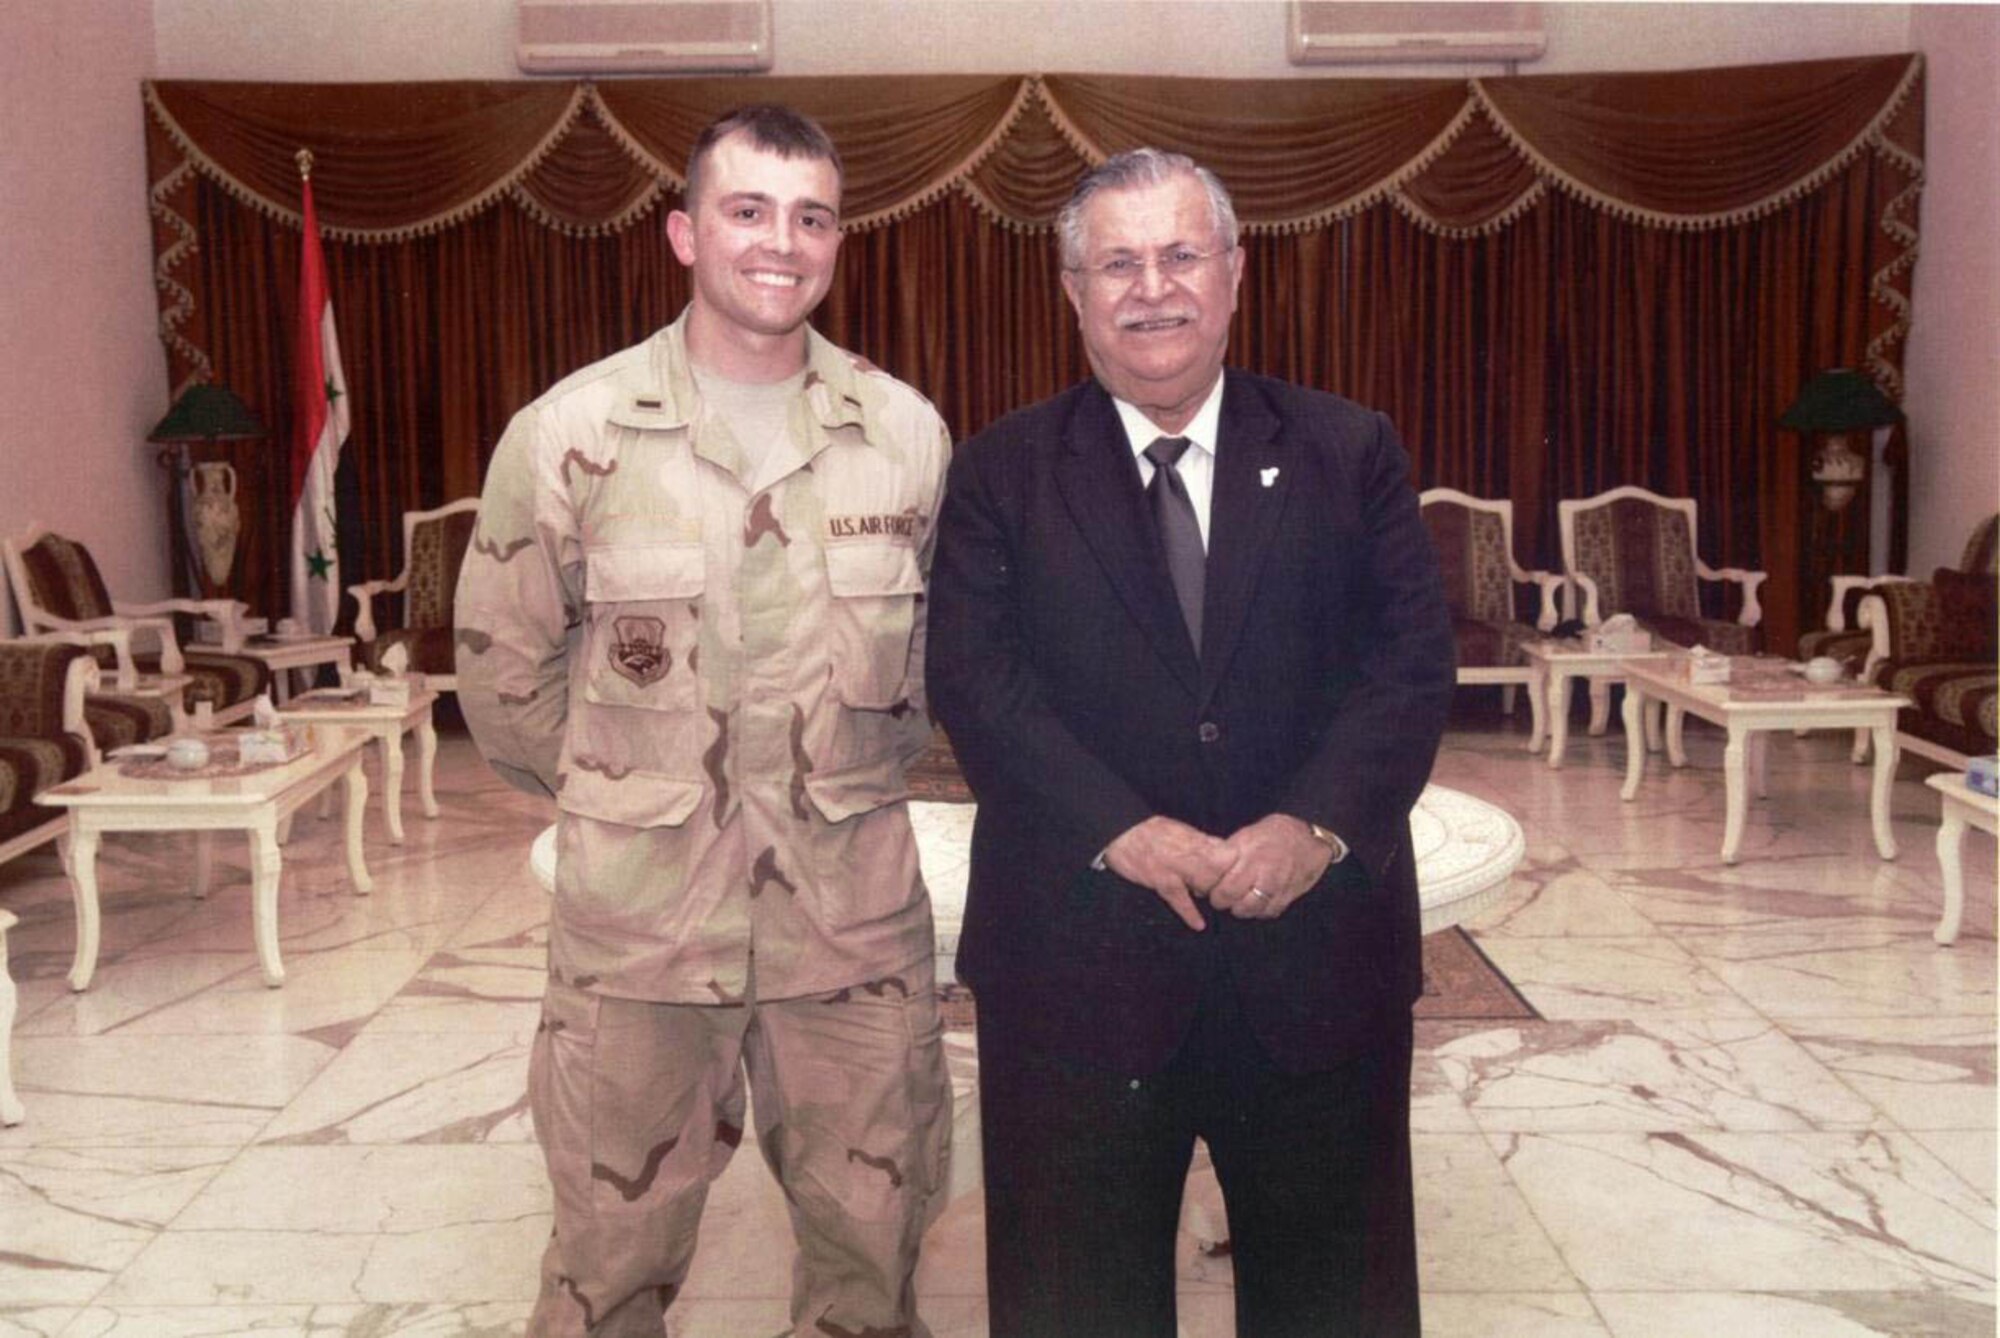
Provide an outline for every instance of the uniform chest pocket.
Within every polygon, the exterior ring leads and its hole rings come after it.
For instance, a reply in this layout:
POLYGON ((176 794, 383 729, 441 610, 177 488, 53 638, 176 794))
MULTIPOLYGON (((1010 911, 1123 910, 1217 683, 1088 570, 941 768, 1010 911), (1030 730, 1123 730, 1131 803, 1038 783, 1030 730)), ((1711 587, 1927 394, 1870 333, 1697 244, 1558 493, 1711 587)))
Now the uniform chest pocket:
POLYGON ((831 651, 835 689, 844 705, 860 710, 888 710, 910 699, 913 689, 910 679, 912 642, 923 581, 914 547, 886 542, 857 542, 827 547, 825 556, 830 598, 831 651))
POLYGON ((586 701, 601 705, 659 710, 692 711, 699 705, 699 683, 694 663, 705 584, 705 549, 699 541, 587 546, 585 554, 588 611, 586 701))

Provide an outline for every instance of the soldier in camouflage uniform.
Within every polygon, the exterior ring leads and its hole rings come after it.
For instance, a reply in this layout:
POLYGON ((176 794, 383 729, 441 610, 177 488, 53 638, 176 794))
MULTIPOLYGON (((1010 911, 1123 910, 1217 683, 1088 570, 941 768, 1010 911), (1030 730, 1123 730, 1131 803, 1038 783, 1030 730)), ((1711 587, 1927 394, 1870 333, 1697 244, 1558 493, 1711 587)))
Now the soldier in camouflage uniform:
POLYGON ((792 1325, 797 1335, 921 1336, 912 1283, 920 1239, 942 1189, 950 1116, 934 988, 932 919, 906 811, 904 767, 930 735, 923 690, 923 583, 950 444, 937 412, 914 391, 823 340, 804 323, 827 289, 838 245, 839 159, 818 126, 782 108, 751 108, 716 123, 695 143, 686 200, 667 232, 695 287, 683 317, 645 342, 574 374, 516 415, 495 453, 457 601, 459 694, 478 746, 508 781, 557 800, 559 847, 546 1002, 531 1061, 530 1103, 555 1190, 556 1220, 531 1333, 657 1335, 692 1258, 704 1195, 743 1135, 746 1075, 763 1156, 784 1189, 800 1251, 793 1276, 792 1325))

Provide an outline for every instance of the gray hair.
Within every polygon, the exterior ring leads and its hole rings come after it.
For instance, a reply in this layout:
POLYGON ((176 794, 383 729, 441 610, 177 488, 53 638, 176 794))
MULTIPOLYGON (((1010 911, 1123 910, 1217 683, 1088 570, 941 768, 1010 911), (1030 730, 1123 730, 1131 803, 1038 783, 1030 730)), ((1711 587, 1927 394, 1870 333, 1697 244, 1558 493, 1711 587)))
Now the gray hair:
POLYGON ((1194 176, 1208 198, 1215 231, 1227 250, 1236 248, 1240 230, 1230 195, 1215 174, 1186 155, 1143 146, 1113 156, 1083 175, 1057 217, 1061 262, 1066 269, 1081 265, 1085 240, 1082 213, 1088 201, 1100 191, 1158 186, 1182 174, 1194 176))

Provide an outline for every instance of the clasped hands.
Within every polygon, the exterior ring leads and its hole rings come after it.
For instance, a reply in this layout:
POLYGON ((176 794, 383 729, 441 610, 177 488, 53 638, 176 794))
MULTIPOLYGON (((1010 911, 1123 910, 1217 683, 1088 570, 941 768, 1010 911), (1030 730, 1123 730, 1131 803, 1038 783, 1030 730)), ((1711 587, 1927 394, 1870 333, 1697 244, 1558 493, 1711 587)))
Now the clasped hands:
POLYGON ((1199 931, 1206 927, 1195 900, 1204 897, 1215 910, 1246 919, 1275 919, 1319 880, 1333 854, 1325 843, 1315 838, 1305 822, 1288 814, 1273 813, 1221 839, 1172 818, 1155 815, 1124 831, 1105 848, 1104 863, 1121 877, 1152 889, 1189 928, 1199 931))

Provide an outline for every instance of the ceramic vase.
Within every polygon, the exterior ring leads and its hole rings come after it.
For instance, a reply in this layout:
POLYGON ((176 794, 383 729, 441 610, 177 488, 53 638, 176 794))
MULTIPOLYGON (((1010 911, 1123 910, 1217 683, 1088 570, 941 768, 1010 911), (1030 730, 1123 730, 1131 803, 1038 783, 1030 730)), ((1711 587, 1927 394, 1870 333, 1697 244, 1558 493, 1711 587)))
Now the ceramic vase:
POLYGON ((236 501, 237 477, 233 467, 225 461, 195 464, 191 470, 193 497, 191 507, 193 532, 203 572, 213 587, 219 589, 225 586, 230 573, 241 524, 236 501))

